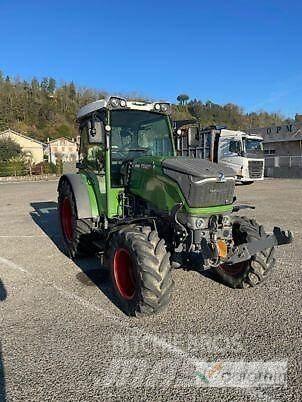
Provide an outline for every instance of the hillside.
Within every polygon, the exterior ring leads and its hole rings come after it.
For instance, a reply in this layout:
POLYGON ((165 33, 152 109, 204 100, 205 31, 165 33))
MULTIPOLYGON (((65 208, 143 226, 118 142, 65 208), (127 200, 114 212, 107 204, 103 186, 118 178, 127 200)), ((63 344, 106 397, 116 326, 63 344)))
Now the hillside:
MULTIPOLYGON (((57 85, 56 80, 50 77, 39 80, 34 78, 30 81, 9 77, 0 72, 0 131, 4 130, 9 127, 41 141, 46 141, 47 138, 54 139, 61 136, 72 137, 76 135, 77 129, 75 117, 79 107, 94 100, 102 98, 107 95, 106 92, 87 88, 78 88, 73 82, 57 85)), ((242 108, 234 104, 219 105, 209 101, 204 102, 196 99, 189 101, 188 95, 179 95, 179 104, 173 106, 173 118, 182 119, 196 117, 202 125, 215 124, 224 124, 233 129, 243 129, 284 123, 289 121, 279 114, 263 112, 245 113, 242 108), (184 101, 180 96, 185 96, 184 101)), ((138 99, 134 94, 129 97, 138 99)))

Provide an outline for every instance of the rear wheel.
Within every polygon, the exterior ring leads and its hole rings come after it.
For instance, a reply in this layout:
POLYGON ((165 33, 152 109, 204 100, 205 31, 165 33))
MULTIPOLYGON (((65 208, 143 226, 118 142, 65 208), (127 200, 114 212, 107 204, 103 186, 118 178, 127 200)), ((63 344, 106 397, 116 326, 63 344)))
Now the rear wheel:
POLYGON ((88 219, 82 220, 78 220, 76 205, 72 189, 68 181, 64 179, 60 184, 58 191, 58 207, 61 230, 65 246, 68 256, 74 259, 75 258, 93 254, 93 250, 90 244, 91 242, 91 223, 88 219))
POLYGON ((173 282, 171 274, 170 255, 166 250, 164 240, 159 238, 157 231, 153 230, 149 227, 128 226, 113 235, 110 242, 110 246, 107 258, 107 262, 109 266, 114 287, 122 308, 127 314, 132 315, 150 314, 155 313, 161 310, 168 304, 173 286, 173 282))
MULTIPOLYGON (((220 276, 225 283, 234 288, 242 288, 255 286, 264 281, 275 264, 274 251, 274 247, 254 254, 251 259, 237 264, 231 265, 222 264, 217 268, 215 268, 216 273, 220 276)), ((259 240, 267 237, 263 227, 258 224, 254 219, 249 219, 246 217, 235 217, 233 225, 233 238, 236 246, 237 245, 255 240, 259 240)))

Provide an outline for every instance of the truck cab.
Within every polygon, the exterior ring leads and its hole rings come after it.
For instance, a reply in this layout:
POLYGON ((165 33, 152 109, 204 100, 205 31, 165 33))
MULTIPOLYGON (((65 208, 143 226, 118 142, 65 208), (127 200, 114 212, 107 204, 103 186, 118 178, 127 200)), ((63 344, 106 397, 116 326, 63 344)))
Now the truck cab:
POLYGON ((233 169, 235 173, 237 182, 248 184, 264 179, 264 161, 263 138, 259 136, 247 134, 242 131, 229 130, 225 127, 217 126, 211 126, 202 128, 196 123, 191 122, 187 123, 184 121, 179 124, 174 124, 176 135, 176 147, 179 155, 186 156, 191 156, 209 160, 216 163, 220 162, 233 169))
POLYGON ((264 176, 264 163, 263 140, 261 137, 247 134, 245 132, 221 129, 217 146, 217 161, 224 163, 235 170, 236 176, 236 180, 243 183, 249 183, 255 181, 263 180, 264 176))

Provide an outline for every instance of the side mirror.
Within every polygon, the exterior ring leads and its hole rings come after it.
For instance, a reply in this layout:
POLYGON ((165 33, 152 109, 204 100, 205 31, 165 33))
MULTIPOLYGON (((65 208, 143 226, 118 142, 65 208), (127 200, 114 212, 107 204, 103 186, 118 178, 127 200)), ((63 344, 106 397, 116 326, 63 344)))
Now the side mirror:
POLYGON ((88 124, 88 139, 89 143, 95 144, 99 144, 104 143, 105 134, 104 125, 102 121, 94 117, 92 117, 88 124))

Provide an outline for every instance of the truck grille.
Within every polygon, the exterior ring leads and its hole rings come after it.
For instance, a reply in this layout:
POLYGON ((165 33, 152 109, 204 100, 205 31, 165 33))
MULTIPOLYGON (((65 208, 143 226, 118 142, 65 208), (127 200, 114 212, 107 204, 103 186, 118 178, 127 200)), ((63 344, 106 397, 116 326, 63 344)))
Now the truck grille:
POLYGON ((248 163, 249 177, 252 178, 256 179, 257 178, 261 178, 263 173, 263 161, 249 161, 248 163))

